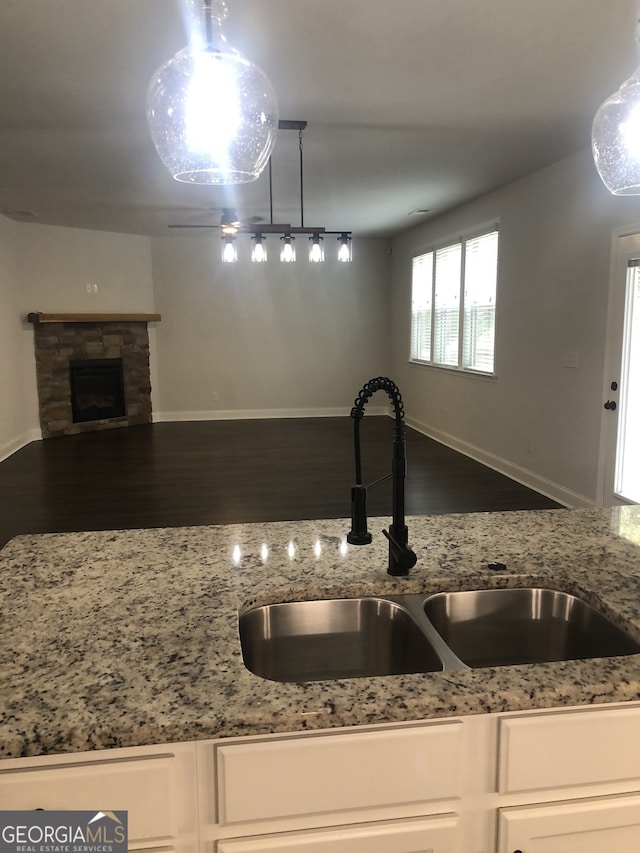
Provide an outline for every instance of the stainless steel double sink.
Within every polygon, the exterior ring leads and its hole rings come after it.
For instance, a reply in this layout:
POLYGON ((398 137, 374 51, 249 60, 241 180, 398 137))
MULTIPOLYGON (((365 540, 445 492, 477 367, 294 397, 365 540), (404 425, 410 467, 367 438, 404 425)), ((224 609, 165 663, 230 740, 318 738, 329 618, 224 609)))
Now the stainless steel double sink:
POLYGON ((514 589, 488 589, 439 593, 432 595, 412 594, 317 600, 271 604, 255 608, 240 616, 239 628, 244 664, 254 674, 274 681, 297 682, 450 670, 615 656, 640 653, 640 644, 587 602, 571 594, 550 589, 529 587, 514 589))

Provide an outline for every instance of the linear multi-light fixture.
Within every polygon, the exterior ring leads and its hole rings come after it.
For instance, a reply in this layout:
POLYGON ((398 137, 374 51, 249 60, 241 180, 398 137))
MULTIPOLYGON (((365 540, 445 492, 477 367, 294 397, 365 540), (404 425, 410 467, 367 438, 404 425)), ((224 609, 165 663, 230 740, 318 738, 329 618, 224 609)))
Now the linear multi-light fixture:
POLYGON ((226 263, 235 263, 238 259, 238 247, 236 238, 238 234, 250 233, 252 242, 251 253, 251 261, 255 263, 267 262, 268 256, 268 250, 266 240, 268 235, 280 235, 280 241, 279 260, 284 263, 291 263, 297 261, 296 240, 296 235, 309 234, 308 253, 308 260, 312 263, 319 263, 325 261, 324 246, 324 240, 327 235, 337 235, 338 248, 337 261, 342 262, 350 262, 352 258, 352 237, 350 232, 328 231, 324 229, 311 230, 292 226, 285 230, 282 226, 278 226, 276 231, 272 231, 268 225, 261 228, 238 228, 235 233, 223 235, 222 260, 226 263))
POLYGON ((251 259, 254 263, 267 262, 267 249, 266 238, 271 235, 280 236, 280 262, 291 263, 297 261, 296 237, 308 234, 308 258, 311 263, 319 263, 324 261, 324 240, 327 235, 337 235, 338 249, 338 262, 348 262, 352 261, 352 233, 348 231, 330 231, 321 226, 305 226, 304 221, 303 131, 307 125, 307 121, 279 120, 278 130, 298 130, 299 138, 300 219, 300 226, 293 226, 289 223, 273 223, 273 193, 271 159, 269 161, 269 181, 270 223, 251 227, 241 226, 235 222, 222 224, 223 240, 222 260, 226 263, 235 263, 238 259, 238 255, 236 238, 238 234, 249 234, 252 240, 251 259))

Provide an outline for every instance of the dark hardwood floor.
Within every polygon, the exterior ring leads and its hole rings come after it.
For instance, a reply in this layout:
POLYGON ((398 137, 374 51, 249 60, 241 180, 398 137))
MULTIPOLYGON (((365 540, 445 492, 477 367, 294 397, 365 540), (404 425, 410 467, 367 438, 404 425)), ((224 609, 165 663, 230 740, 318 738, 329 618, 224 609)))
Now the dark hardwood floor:
MULTIPOLYGON (((148 527, 164 527, 262 521, 294 520, 349 516, 350 487, 354 479, 353 422, 346 417, 338 418, 167 423, 98 432, 33 442, 0 463, 0 547, 15 534, 148 527)), ((406 483, 406 514, 422 514, 552 508, 560 505, 407 427, 408 476, 406 483)), ((368 416, 361 424, 363 475, 367 484, 390 471, 393 425, 391 418, 368 416)), ((371 516, 391 513, 391 486, 387 482, 368 493, 368 509, 371 516)))

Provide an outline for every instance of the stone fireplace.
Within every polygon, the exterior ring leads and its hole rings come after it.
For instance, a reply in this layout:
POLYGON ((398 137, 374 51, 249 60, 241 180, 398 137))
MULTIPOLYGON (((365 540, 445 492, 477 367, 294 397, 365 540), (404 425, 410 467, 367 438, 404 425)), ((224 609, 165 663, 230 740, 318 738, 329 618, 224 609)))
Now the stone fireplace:
POLYGON ((30 313, 27 318, 33 324, 40 420, 43 438, 149 423, 152 419, 148 323, 160 321, 160 315, 115 314, 77 315, 30 313))

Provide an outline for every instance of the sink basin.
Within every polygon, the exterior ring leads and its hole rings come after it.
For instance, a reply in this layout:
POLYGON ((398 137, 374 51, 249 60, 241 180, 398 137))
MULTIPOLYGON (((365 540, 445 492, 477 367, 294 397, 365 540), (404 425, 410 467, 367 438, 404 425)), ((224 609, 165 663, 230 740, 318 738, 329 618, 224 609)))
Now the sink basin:
POLYGON ((244 613, 238 622, 244 665, 253 673, 269 680, 296 682, 502 666, 627 655, 640 653, 640 644, 582 599, 566 593, 544 588, 522 588, 448 592, 428 596, 416 594, 304 601, 266 605, 244 613))
POLYGON ((454 654, 471 668, 626 655, 640 652, 640 645, 590 605, 575 596, 549 589, 524 588, 520 589, 494 589, 464 592, 439 593, 428 598, 424 604, 424 613, 454 654))
POLYGON ((355 599, 335 599, 272 604, 256 608, 242 615, 239 621, 240 638, 245 665, 253 673, 267 679, 294 682, 438 671, 444 669, 442 661, 421 629, 404 607, 387 599, 371 597, 355 599))

